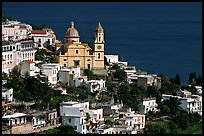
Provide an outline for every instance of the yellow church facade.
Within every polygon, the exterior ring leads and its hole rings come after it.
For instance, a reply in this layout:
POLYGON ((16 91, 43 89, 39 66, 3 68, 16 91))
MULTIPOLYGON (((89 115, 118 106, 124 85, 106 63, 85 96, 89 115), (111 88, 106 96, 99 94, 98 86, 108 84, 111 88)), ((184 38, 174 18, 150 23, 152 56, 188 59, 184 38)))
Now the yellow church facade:
POLYGON ((83 69, 104 69, 104 49, 105 51, 104 45, 105 41, 104 40, 104 31, 99 21, 98 25, 95 31, 94 42, 92 47, 86 43, 84 43, 80 42, 80 37, 78 32, 74 27, 74 22, 71 22, 70 24, 70 28, 68 28, 65 34, 64 39, 64 43, 60 48, 58 51, 58 62, 64 66, 65 67, 70 67, 75 66, 79 67, 83 69))

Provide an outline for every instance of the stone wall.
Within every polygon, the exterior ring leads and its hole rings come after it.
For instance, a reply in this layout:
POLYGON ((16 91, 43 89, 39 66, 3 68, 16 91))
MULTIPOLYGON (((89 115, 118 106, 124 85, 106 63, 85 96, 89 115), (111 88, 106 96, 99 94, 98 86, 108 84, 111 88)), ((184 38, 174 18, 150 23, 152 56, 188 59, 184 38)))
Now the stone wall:
POLYGON ((25 134, 32 133, 33 129, 31 122, 27 122, 26 124, 17 125, 12 127, 11 130, 11 134, 25 134))

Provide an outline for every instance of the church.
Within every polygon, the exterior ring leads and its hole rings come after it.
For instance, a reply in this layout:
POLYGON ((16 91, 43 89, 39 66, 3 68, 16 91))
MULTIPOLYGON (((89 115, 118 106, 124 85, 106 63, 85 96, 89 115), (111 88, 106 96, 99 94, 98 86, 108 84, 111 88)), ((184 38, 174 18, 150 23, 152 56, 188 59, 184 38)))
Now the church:
POLYGON ((104 31, 99 21, 98 25, 95 30, 93 46, 91 46, 87 43, 84 43, 80 42, 80 37, 79 33, 75 27, 74 24, 73 20, 71 23, 70 21, 70 28, 68 28, 64 36, 64 43, 60 48, 58 51, 58 62, 64 66, 65 67, 70 67, 74 66, 79 67, 82 69, 104 69, 104 42, 105 44, 104 37, 104 31))

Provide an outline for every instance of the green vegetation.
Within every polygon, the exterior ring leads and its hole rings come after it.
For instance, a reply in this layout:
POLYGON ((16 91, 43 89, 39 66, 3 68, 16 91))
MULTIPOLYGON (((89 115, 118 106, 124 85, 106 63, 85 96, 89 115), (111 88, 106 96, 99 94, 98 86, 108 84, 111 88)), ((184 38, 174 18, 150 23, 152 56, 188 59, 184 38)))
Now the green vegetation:
POLYGON ((116 64, 111 68, 116 70, 117 71, 113 73, 114 78, 118 79, 120 83, 121 82, 126 82, 126 76, 127 76, 125 71, 122 69, 121 69, 119 65, 116 64))
POLYGON ((57 63, 57 56, 56 55, 48 54, 46 50, 44 49, 37 49, 37 52, 35 54, 35 60, 38 60, 43 62, 44 63, 57 63))
POLYGON ((84 69, 84 75, 87 76, 88 80, 92 80, 94 76, 94 74, 92 70, 88 69, 84 69))
POLYGON ((35 133, 32 134, 80 134, 76 132, 72 126, 66 125, 61 125, 63 126, 55 127, 56 128, 46 130, 41 132, 35 133))
POLYGON ((2 22, 6 22, 8 18, 9 21, 13 20, 13 18, 8 16, 6 16, 2 14, 2 22))

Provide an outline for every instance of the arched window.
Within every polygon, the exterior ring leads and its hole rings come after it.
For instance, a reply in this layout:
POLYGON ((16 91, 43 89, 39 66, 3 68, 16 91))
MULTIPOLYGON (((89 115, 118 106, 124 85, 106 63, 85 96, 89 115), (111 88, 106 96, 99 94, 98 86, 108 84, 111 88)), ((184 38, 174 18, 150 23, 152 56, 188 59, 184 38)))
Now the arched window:
POLYGON ((100 53, 98 53, 98 59, 100 59, 100 53))
POLYGON ((78 50, 76 50, 76 54, 78 54, 78 50))
POLYGON ((89 58, 87 61, 91 61, 89 58))

